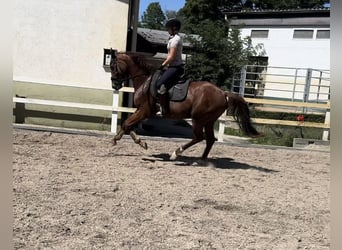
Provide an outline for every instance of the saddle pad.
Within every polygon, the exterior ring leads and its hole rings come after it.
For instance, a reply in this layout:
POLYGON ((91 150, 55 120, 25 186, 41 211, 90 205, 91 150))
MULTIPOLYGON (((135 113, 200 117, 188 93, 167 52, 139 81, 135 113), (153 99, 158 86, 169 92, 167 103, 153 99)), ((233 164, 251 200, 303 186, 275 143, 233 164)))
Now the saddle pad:
MULTIPOLYGON (((171 87, 168 92, 169 94, 169 100, 172 101, 177 102, 181 102, 185 100, 187 95, 188 87, 189 87, 190 79, 181 78, 175 86, 171 87)), ((156 97, 158 96, 156 88, 156 83, 160 76, 160 71, 158 70, 146 81, 150 81, 150 92, 152 96, 156 97)))
POLYGON ((190 79, 185 80, 187 81, 180 81, 174 86, 169 90, 169 95, 170 101, 179 102, 181 102, 185 100, 187 95, 190 79))

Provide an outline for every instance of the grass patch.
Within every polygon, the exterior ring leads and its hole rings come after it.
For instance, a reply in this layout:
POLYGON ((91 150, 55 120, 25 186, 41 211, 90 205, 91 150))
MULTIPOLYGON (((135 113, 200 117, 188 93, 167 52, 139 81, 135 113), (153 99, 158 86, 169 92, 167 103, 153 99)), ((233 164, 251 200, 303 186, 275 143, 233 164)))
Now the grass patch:
POLYGON ((257 144, 272 145, 292 147, 293 145, 293 138, 297 138, 318 139, 319 141, 322 137, 322 132, 324 131, 320 128, 293 127, 291 126, 269 125, 259 125, 255 128, 265 136, 260 138, 251 139, 251 143, 257 144))
MULTIPOLYGON (((255 126, 258 132, 262 133, 264 137, 252 139, 249 141, 254 144, 271 145, 293 147, 293 139, 296 138, 319 139, 318 140, 322 139, 323 128, 297 127, 292 126, 272 125, 256 125, 255 126)), ((268 112, 251 109, 251 117, 255 117, 267 119, 287 120, 291 120, 296 121, 298 114, 282 112, 268 112)), ((324 123, 325 116, 316 114, 304 114, 304 121, 324 123)), ((225 135, 241 136, 245 136, 241 130, 229 127, 225 127, 225 135)), ((219 124, 218 122, 215 124, 215 128, 218 130, 219 124)))

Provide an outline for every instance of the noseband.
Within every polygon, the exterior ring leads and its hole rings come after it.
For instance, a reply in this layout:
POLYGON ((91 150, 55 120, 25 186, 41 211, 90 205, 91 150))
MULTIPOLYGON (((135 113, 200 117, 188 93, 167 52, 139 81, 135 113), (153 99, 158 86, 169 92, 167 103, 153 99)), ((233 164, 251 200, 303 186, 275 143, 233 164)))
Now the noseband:
POLYGON ((116 50, 111 50, 111 57, 110 68, 112 73, 115 73, 115 78, 113 75, 111 76, 112 86, 114 89, 118 89, 121 88, 125 81, 132 80, 132 82, 135 78, 148 75, 149 74, 144 74, 130 75, 127 68, 126 67, 125 72, 122 72, 118 65, 118 61, 117 52, 116 50))
MULTIPOLYGON (((118 66, 117 51, 115 50, 111 50, 111 60, 110 65, 111 71, 116 73, 116 75, 122 73, 119 71, 121 71, 119 67, 118 66)), ((113 77, 112 75, 111 80, 121 84, 129 79, 129 76, 125 77, 113 77)))

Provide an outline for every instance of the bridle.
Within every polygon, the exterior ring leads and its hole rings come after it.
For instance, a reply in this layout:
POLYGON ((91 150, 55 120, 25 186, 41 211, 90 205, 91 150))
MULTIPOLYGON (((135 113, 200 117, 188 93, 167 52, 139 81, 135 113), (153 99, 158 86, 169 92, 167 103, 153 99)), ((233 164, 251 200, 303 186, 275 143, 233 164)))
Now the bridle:
POLYGON ((132 81, 136 78, 143 76, 149 76, 146 74, 140 74, 133 76, 127 73, 128 71, 127 69, 126 72, 122 72, 122 71, 118 65, 117 50, 110 49, 111 54, 110 69, 111 69, 112 77, 111 75, 112 86, 115 90, 119 90, 124 84, 126 82, 130 80, 132 80, 132 81), (115 73, 115 76, 113 76, 113 73, 115 73))
POLYGON ((118 66, 117 54, 117 50, 110 49, 111 57, 110 63, 110 67, 112 75, 111 78, 112 84, 112 88, 116 89, 116 90, 120 89, 124 82, 129 80, 130 79, 129 75, 124 77, 118 77, 118 73, 119 74, 121 75, 122 73, 119 67, 118 66), (115 76, 113 76, 113 73, 115 73, 115 76))

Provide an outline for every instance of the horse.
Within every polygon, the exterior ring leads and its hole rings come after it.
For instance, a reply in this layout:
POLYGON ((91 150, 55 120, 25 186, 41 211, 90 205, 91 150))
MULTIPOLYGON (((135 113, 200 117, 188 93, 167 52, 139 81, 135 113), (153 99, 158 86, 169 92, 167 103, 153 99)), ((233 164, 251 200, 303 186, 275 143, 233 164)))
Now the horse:
MULTIPOLYGON (((206 141, 206 146, 200 159, 206 160, 211 149, 216 140, 214 133, 214 123, 225 111, 232 115, 245 135, 252 137, 256 137, 260 135, 251 123, 249 108, 247 104, 243 98, 233 93, 222 90, 214 84, 208 81, 191 81, 187 93, 185 100, 181 102, 174 102, 170 101, 169 108, 169 112, 165 117, 175 119, 181 119, 192 118, 192 126, 193 136, 191 141, 177 148, 171 155, 170 159, 174 160, 190 147, 204 140, 206 141)), ((134 93, 134 104, 136 111, 125 120, 120 130, 113 138, 113 145, 116 145, 118 140, 122 138, 124 134, 130 134, 135 143, 147 150, 147 143, 141 139, 133 130, 134 126, 145 119, 156 115, 158 109, 156 104, 157 98, 150 93, 149 89, 151 88, 149 78, 155 70, 148 64, 144 55, 138 53, 126 52, 118 52, 115 50, 111 50, 111 55, 110 66, 112 86, 115 90, 119 90, 129 80, 133 81, 134 93)))

